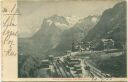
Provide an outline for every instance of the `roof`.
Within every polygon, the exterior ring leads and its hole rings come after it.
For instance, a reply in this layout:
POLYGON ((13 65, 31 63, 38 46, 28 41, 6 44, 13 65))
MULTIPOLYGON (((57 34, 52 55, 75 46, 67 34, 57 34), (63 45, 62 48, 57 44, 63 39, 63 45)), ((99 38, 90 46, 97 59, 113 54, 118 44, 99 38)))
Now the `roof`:
POLYGON ((111 39, 100 39, 104 42, 109 42, 107 41, 115 42, 111 39))

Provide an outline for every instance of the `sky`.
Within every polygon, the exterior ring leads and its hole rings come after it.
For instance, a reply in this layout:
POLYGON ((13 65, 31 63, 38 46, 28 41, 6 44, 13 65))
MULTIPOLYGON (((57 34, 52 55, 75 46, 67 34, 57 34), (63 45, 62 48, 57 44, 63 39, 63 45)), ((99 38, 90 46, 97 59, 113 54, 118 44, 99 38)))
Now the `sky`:
POLYGON ((19 26, 18 27, 19 34, 22 38, 22 36, 27 37, 28 37, 33 34, 34 30, 40 28, 42 23, 43 19, 51 16, 56 14, 62 16, 71 16, 82 17, 86 17, 90 15, 101 15, 103 11, 109 8, 112 8, 115 4, 119 2, 121 0, 26 0, 28 1, 24 0, 20 0, 22 1, 18 1, 18 9, 20 10, 20 14, 22 14, 18 16, 18 22, 19 26))

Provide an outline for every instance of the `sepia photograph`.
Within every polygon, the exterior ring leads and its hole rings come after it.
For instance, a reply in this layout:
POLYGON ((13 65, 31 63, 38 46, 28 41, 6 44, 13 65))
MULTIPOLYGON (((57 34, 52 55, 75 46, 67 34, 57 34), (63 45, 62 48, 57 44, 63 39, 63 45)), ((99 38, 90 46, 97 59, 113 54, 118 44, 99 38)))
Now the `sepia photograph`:
POLYGON ((18 48, 18 78, 127 78, 127 45, 126 41, 127 33, 127 26, 126 5, 127 5, 125 0, 18 0, 17 3, 17 7, 19 10, 20 16, 19 14, 17 18, 18 26, 18 42, 17 40, 18 48))

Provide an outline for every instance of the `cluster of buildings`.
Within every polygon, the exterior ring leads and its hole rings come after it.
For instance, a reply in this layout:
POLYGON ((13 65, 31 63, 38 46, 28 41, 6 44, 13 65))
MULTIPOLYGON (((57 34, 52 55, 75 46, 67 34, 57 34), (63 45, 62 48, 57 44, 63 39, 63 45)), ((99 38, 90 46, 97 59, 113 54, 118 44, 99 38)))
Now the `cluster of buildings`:
MULTIPOLYGON (((91 50, 95 50, 95 49, 97 45, 97 42, 89 41, 91 42, 82 42, 74 41, 72 44, 72 51, 83 51, 87 50, 87 51, 91 50)), ((114 40, 110 39, 103 39, 105 38, 101 39, 99 42, 99 45, 98 46, 103 47, 102 50, 108 50, 114 48, 114 40)))

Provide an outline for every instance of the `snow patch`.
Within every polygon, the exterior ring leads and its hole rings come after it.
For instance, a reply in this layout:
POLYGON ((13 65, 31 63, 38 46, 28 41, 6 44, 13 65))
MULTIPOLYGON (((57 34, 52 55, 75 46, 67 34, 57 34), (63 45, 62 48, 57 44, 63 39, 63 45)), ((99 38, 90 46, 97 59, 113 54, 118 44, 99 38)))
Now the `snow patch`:
POLYGON ((56 22, 55 25, 58 26, 62 26, 60 27, 64 26, 62 27, 67 27, 68 25, 60 23, 61 22, 56 22))
POLYGON ((66 19, 70 26, 71 27, 77 23, 79 23, 81 18, 81 17, 72 16, 68 16, 67 18, 66 16, 66 19))
POLYGON ((93 17, 92 20, 92 22, 96 23, 97 22, 97 18, 95 17, 93 17))
POLYGON ((47 23, 49 24, 49 27, 53 22, 54 21, 48 20, 47 19, 47 23))
POLYGON ((68 27, 68 25, 60 23, 61 22, 55 22, 55 25, 61 29, 67 29, 68 27))

